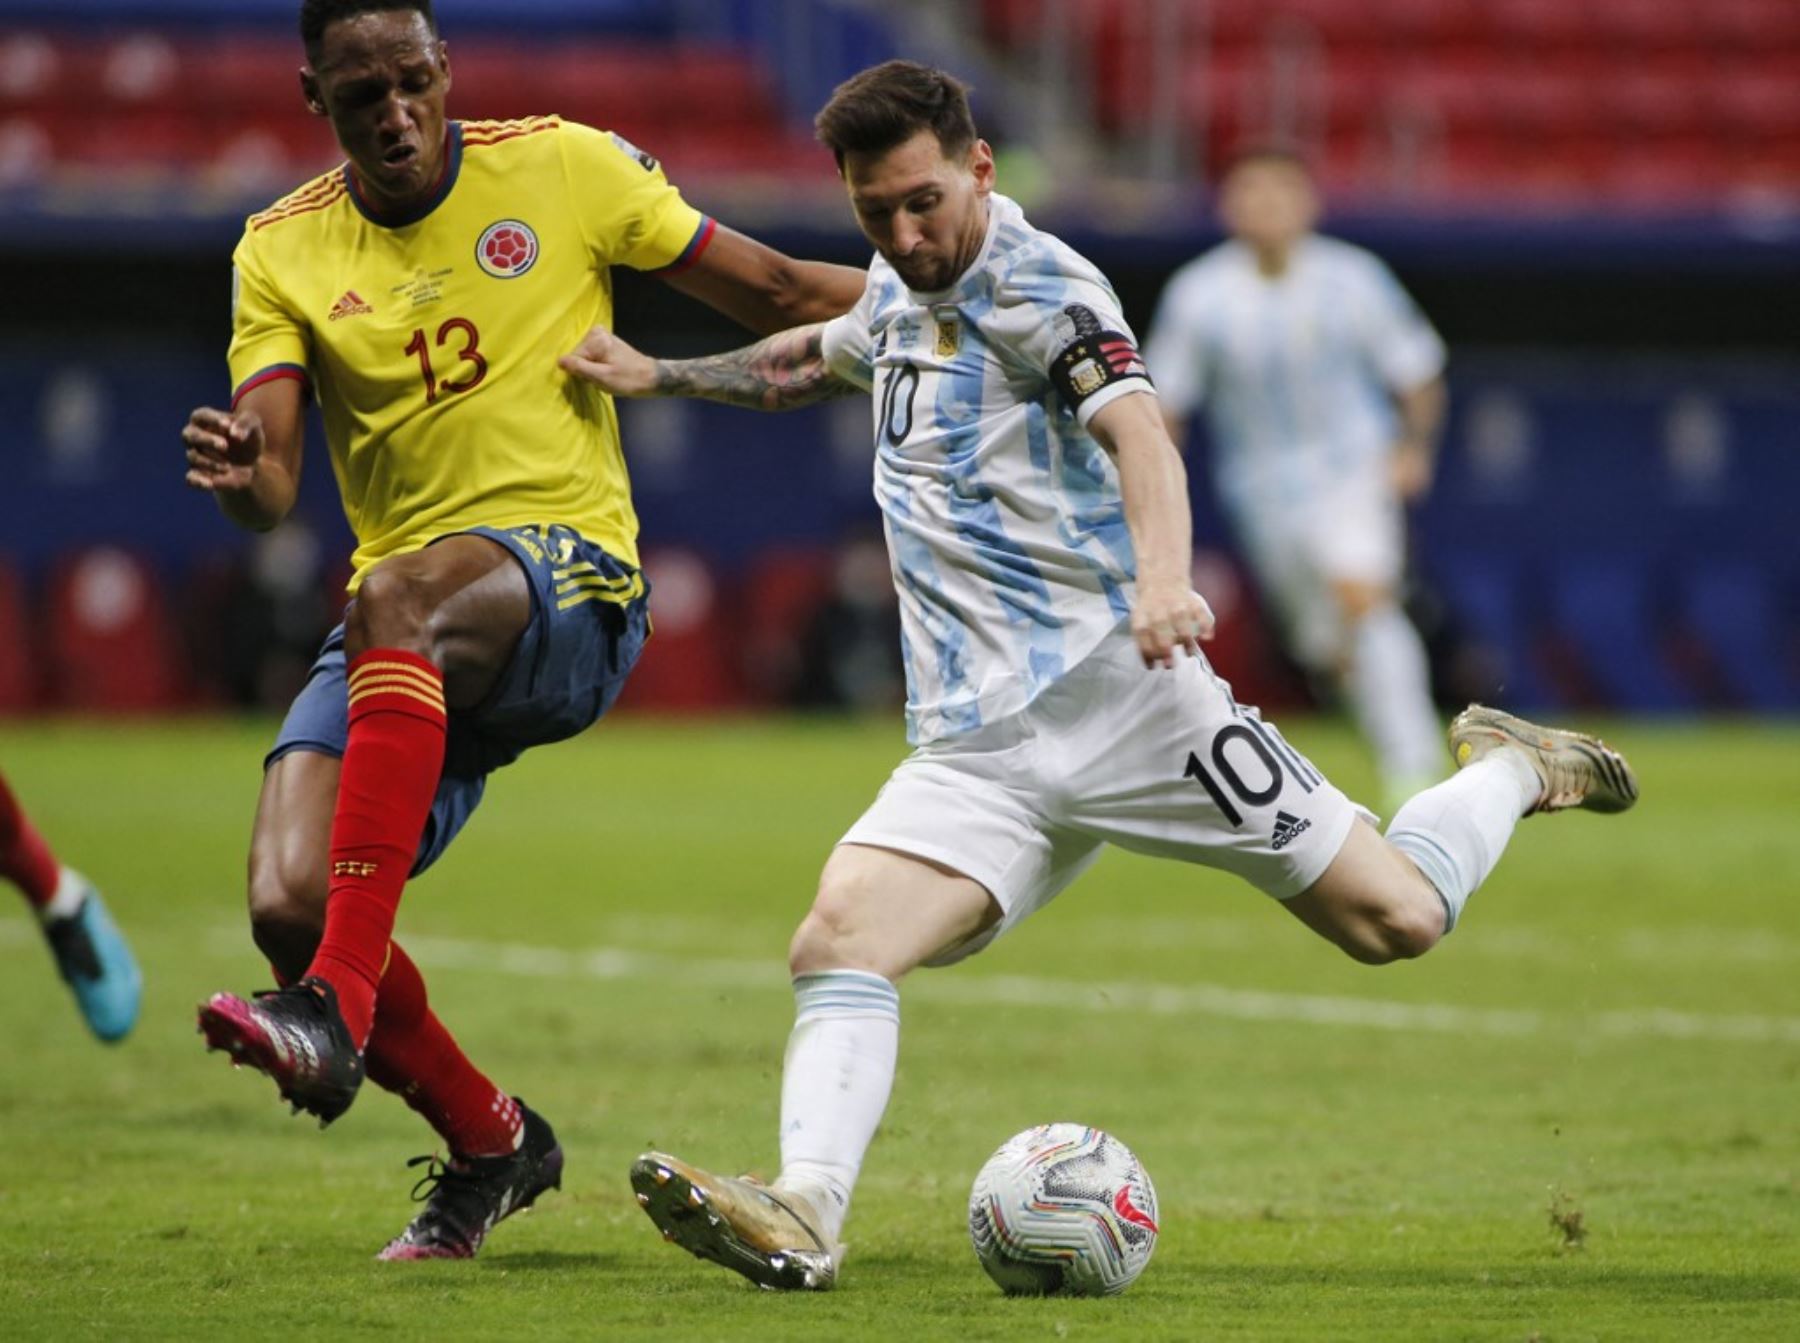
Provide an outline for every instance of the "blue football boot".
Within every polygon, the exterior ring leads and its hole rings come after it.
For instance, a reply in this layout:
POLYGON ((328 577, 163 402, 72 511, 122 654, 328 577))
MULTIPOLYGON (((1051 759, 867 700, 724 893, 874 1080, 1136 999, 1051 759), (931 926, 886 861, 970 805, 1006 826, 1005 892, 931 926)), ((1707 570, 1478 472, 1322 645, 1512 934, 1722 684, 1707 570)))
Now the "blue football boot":
POLYGON ((116 1042, 130 1032, 138 1017, 142 984, 140 971, 127 943, 112 920, 99 893, 83 876, 64 868, 63 881, 77 883, 83 892, 80 905, 71 916, 47 919, 42 926, 62 976, 69 985, 90 1028, 103 1041, 116 1042))

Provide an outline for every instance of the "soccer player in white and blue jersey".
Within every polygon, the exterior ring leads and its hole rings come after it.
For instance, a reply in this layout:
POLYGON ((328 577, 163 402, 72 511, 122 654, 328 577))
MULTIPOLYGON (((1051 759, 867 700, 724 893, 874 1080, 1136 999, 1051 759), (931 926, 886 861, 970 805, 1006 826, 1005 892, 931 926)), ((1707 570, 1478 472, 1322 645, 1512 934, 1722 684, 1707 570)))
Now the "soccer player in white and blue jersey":
POLYGON ((1386 837, 1249 706, 1239 706, 1198 650, 1212 616, 1190 585, 1191 543, 1186 481, 1130 330, 1103 275, 994 192, 993 154, 976 134, 961 83, 912 62, 888 62, 843 84, 818 119, 821 138, 835 151, 860 226, 877 251, 862 300, 848 315, 721 356, 678 362, 652 360, 599 328, 562 365, 617 395, 693 395, 770 410, 865 390, 872 392, 876 483, 902 603, 911 754, 834 851, 789 952, 798 1010, 783 1069, 780 1175, 772 1185, 718 1176, 658 1152, 639 1158, 631 1175, 641 1204, 671 1241, 771 1288, 824 1289, 836 1280, 850 1194, 890 1093, 897 1061, 900 977, 972 954, 1063 891, 1109 844, 1237 872, 1360 961, 1421 955, 1447 932, 1524 814, 1573 806, 1622 811, 1637 794, 1624 760, 1597 742, 1475 707, 1452 728, 1462 772, 1406 803, 1386 837))
POLYGON ((1397 599, 1404 565, 1404 509, 1428 490, 1444 408, 1444 343, 1382 262, 1364 249, 1315 233, 1319 202, 1304 162, 1284 149, 1260 148, 1238 157, 1221 182, 1220 215, 1232 238, 1178 270, 1166 287, 1144 351, 1172 434, 1178 444, 1193 413, 1204 412, 1210 431, 1212 476, 1245 556, 1295 659, 1340 694, 1373 747, 1390 807, 1442 776, 1445 766, 1424 647, 1397 599))

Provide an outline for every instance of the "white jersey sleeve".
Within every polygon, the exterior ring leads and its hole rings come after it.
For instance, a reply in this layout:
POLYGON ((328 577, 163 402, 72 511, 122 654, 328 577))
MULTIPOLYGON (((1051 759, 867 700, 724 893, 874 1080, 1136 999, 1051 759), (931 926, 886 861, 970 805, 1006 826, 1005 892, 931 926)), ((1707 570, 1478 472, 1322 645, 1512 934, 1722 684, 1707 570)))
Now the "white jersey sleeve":
POLYGON ((999 343, 1052 385, 1057 395, 1084 429, 1097 411, 1124 395, 1155 390, 1114 291, 1078 254, 1059 246, 1017 268, 1000 286, 986 326, 999 343))
POLYGON ((1356 305, 1358 333, 1367 359, 1388 388, 1396 392, 1407 392, 1430 382, 1444 372, 1446 353, 1444 342, 1386 265, 1374 256, 1364 253, 1361 280, 1361 301, 1356 305))
POLYGON ((1209 345, 1204 320, 1212 299, 1203 274, 1190 265, 1177 273, 1167 285, 1158 306, 1144 353, 1167 414, 1184 419, 1199 409, 1207 395, 1209 345))
POLYGON ((862 295, 850 311, 826 322, 821 341, 822 352, 829 369, 839 377, 869 391, 873 384, 873 341, 871 325, 875 302, 874 285, 872 281, 866 284, 862 295))

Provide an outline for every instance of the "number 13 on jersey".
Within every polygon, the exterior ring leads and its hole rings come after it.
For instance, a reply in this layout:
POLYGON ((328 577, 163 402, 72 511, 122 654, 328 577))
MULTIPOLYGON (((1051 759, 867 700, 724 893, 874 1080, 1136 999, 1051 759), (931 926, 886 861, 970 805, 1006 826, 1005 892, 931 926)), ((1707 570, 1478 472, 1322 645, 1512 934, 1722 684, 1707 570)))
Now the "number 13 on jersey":
POLYGON ((424 328, 416 329, 404 353, 418 358, 429 404, 435 403, 441 396, 469 391, 483 381, 488 371, 488 361, 479 349, 479 332, 473 321, 456 316, 445 321, 436 329, 435 347, 447 351, 460 336, 460 343, 448 357, 453 366, 469 365, 469 371, 440 380, 434 369, 431 347, 424 328))

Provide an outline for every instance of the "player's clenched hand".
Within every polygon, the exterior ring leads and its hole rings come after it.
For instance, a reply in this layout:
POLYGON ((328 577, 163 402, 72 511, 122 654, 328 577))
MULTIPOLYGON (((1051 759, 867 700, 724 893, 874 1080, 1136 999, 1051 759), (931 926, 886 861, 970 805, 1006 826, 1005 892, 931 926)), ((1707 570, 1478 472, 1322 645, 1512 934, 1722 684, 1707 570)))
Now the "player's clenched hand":
POLYGON ((1211 638, 1214 631, 1214 615, 1204 599, 1184 581, 1163 583, 1141 583, 1131 617, 1132 632, 1147 667, 1174 667, 1178 649, 1199 656, 1199 641, 1211 638))
POLYGON ((186 481, 189 486, 210 492, 230 492, 248 489, 253 483, 256 465, 262 455, 265 444, 264 426, 260 416, 248 409, 230 412, 204 407, 193 411, 182 433, 187 463, 186 481))
POLYGON ((655 394, 658 386, 655 360, 643 354, 606 328, 595 326, 575 350, 559 359, 560 366, 566 371, 593 383, 615 396, 642 396, 655 394))

